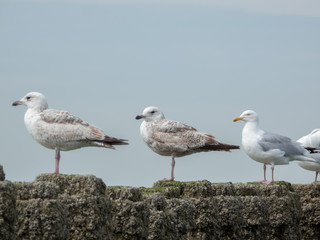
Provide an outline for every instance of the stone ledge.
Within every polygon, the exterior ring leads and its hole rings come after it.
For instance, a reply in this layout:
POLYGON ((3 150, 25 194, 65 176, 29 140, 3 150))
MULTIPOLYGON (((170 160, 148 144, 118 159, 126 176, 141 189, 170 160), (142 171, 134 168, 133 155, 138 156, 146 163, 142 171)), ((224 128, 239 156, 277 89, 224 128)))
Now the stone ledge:
POLYGON ((318 239, 320 235, 320 183, 291 185, 285 182, 276 182, 270 185, 251 183, 211 183, 207 180, 191 182, 156 182, 152 188, 118 187, 107 187, 102 180, 94 176, 41 174, 32 183, 12 183, 8 181, 0 181, 0 239, 57 239, 177 239, 318 239))

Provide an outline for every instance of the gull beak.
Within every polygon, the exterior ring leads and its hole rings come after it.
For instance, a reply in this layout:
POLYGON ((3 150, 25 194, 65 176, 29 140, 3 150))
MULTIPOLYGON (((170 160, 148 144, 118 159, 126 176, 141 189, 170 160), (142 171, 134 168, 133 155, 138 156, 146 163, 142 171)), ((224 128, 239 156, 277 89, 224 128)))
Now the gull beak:
POLYGON ((240 120, 243 120, 243 117, 235 117, 233 120, 233 122, 236 122, 240 120))
POLYGON ((18 101, 16 101, 12 103, 12 107, 13 106, 23 105, 25 103, 20 100, 18 101))
POLYGON ((136 120, 139 120, 140 119, 145 117, 142 115, 137 115, 136 118, 136 120))

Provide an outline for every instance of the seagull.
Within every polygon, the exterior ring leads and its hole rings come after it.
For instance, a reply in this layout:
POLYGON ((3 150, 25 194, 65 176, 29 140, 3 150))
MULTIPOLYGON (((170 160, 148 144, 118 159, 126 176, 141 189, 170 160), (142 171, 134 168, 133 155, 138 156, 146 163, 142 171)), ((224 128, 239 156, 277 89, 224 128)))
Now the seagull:
POLYGON ((164 156, 171 156, 172 160, 171 167, 171 177, 163 179, 162 181, 173 181, 174 179, 175 157, 181 157, 195 153, 213 151, 229 151, 232 149, 239 149, 239 146, 224 144, 217 141, 215 137, 209 134, 200 133, 194 128, 184 123, 165 119, 164 114, 160 111, 158 107, 150 106, 145 108, 142 114, 136 116, 136 119, 144 119, 140 127, 140 133, 142 138, 149 148, 158 154, 164 156))
POLYGON ((274 165, 285 165, 294 160, 301 161, 309 161, 314 162, 314 159, 310 157, 310 155, 308 151, 302 147, 300 143, 292 141, 290 138, 276 134, 272 133, 265 132, 258 127, 259 121, 258 114, 251 110, 245 110, 240 116, 233 119, 234 122, 241 120, 245 122, 245 125, 242 132, 242 144, 245 151, 249 157, 256 161, 264 164, 263 168, 264 170, 264 178, 261 182, 267 184, 269 184, 274 181, 274 165), (267 163, 271 165, 272 175, 272 180, 267 182, 266 177, 266 167, 267 163))
POLYGON ((60 151, 67 151, 89 146, 102 147, 114 149, 113 145, 127 145, 127 140, 111 137, 104 134, 102 130, 81 120, 81 119, 70 114, 66 111, 52 109, 48 109, 47 101, 44 95, 38 92, 30 92, 20 100, 12 103, 12 106, 25 105, 27 108, 24 118, 25 125, 28 131, 35 140, 44 147, 55 150, 55 168, 54 173, 59 174, 60 151))
POLYGON ((311 133, 307 135, 302 137, 298 140, 297 141, 301 143, 304 147, 310 148, 314 148, 315 150, 320 149, 320 130, 319 128, 315 128, 311 133))
POLYGON ((298 139, 297 142, 301 143, 305 148, 310 149, 314 149, 312 150, 311 151, 311 157, 315 160, 314 164, 313 162, 299 162, 298 165, 303 168, 307 170, 314 171, 316 172, 315 181, 316 182, 317 182, 317 178, 320 171, 320 153, 316 150, 320 148, 320 129, 316 128, 318 129, 315 129, 309 134, 298 139))

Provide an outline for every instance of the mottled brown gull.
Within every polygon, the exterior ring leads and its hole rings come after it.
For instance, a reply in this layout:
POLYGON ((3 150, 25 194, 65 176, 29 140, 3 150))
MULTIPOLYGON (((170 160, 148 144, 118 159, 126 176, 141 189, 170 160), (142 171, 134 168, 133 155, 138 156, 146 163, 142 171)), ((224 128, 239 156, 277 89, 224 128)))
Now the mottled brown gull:
POLYGON ((181 157, 195 153, 211 151, 229 151, 232 149, 239 149, 239 146, 225 144, 218 142, 214 136, 207 134, 199 133, 196 129, 181 122, 173 121, 165 119, 164 114, 156 107, 151 106, 144 109, 143 114, 136 116, 136 119, 144 119, 140 127, 140 133, 144 141, 150 149, 162 156, 172 156, 171 171, 171 177, 162 180, 169 181, 174 180, 175 157, 181 157))
POLYGON ((59 173, 60 151, 67 151, 89 146, 102 147, 114 149, 113 145, 127 145, 127 140, 111 137, 104 134, 102 130, 81 120, 81 119, 72 115, 65 111, 52 109, 48 109, 48 105, 45 97, 43 94, 36 92, 30 92, 20 100, 13 103, 12 106, 25 105, 27 108, 24 118, 25 125, 28 131, 35 140, 40 144, 50 149, 55 149, 55 169, 54 173, 59 173))
POLYGON ((251 110, 248 110, 243 112, 240 116, 233 119, 234 122, 241 120, 246 122, 242 132, 242 144, 245 151, 249 157, 256 161, 264 164, 264 180, 260 181, 261 182, 268 184, 274 181, 274 165, 285 165, 294 160, 301 161, 309 161, 314 162, 314 159, 311 158, 309 152, 302 147, 300 143, 292 141, 290 138, 276 134, 272 133, 265 132, 258 127, 259 119, 257 113, 251 110), (272 180, 267 182, 266 177, 266 164, 270 164, 272 172, 272 180))

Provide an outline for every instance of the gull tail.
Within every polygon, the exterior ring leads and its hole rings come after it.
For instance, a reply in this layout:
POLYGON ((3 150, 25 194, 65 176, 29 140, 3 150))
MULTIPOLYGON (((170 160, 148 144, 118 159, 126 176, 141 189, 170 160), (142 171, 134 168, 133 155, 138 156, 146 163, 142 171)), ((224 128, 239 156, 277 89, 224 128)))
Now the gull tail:
POLYGON ((113 145, 128 145, 128 140, 124 139, 120 139, 118 138, 112 137, 105 135, 105 139, 104 137, 103 143, 106 147, 110 147, 114 149, 113 145))
POLYGON ((320 152, 320 148, 306 147, 304 148, 309 151, 311 153, 319 153, 320 152))
POLYGON ((103 144, 101 146, 112 149, 114 149, 116 148, 112 145, 126 145, 130 144, 126 141, 129 141, 125 139, 121 139, 113 137, 112 137, 105 135, 103 140, 94 140, 94 142, 99 142, 97 143, 103 144))
POLYGON ((313 157, 312 159, 311 155, 307 156, 301 155, 297 156, 296 156, 292 159, 295 161, 300 161, 313 162, 317 162, 313 157))
POLYGON ((213 151, 226 151, 230 152, 230 150, 235 149, 240 149, 240 146, 227 144, 221 143, 216 140, 215 137, 209 134, 204 135, 207 137, 207 144, 205 146, 201 147, 202 150, 213 151))
POLYGON ((218 151, 226 151, 230 152, 230 150, 235 149, 240 149, 240 146, 235 145, 231 145, 218 142, 218 144, 214 145, 209 145, 204 147, 208 147, 209 150, 218 151))

